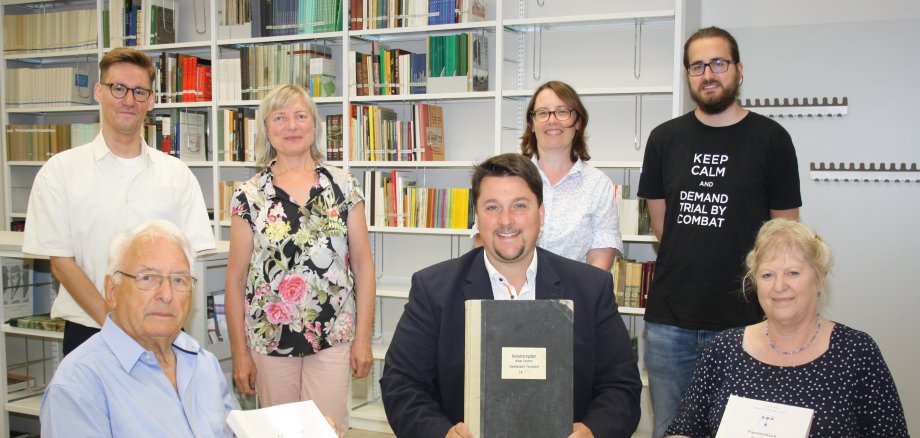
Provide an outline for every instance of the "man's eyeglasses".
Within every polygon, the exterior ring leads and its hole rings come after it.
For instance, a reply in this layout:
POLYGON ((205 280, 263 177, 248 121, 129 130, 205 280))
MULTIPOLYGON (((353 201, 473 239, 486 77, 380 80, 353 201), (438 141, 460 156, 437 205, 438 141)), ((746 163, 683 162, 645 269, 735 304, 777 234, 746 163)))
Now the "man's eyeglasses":
POLYGON ((175 292, 190 292, 194 287, 197 281, 196 277, 186 274, 174 274, 166 276, 160 274, 143 272, 134 275, 128 274, 122 271, 116 271, 115 274, 119 274, 125 276, 134 280, 136 287, 140 290, 147 291, 156 290, 163 282, 164 278, 168 278, 170 288, 175 292))
POLYGON ((122 99, 127 95, 128 91, 132 92, 135 101, 140 102, 146 102, 149 98, 152 92, 152 90, 140 87, 130 88, 118 83, 103 83, 101 84, 109 87, 112 95, 117 99, 122 99))
POLYGON ((718 74, 726 72, 731 64, 738 62, 731 60, 716 59, 707 63, 699 62, 689 65, 687 69, 689 76, 698 76, 703 75, 707 66, 708 66, 713 74, 718 74))
POLYGON ((536 122, 545 122, 549 120, 550 116, 554 114, 557 120, 561 121, 565 121, 571 118, 575 110, 571 108, 558 108, 553 111, 542 109, 530 112, 536 122))

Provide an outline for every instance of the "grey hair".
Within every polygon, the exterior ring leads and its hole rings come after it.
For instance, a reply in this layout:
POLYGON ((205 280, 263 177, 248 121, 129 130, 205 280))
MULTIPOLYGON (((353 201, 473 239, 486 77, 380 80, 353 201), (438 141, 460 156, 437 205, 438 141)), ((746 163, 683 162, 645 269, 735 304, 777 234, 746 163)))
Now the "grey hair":
POLYGON ((262 169, 267 168, 276 155, 276 151, 268 139, 266 123, 272 113, 293 103, 296 99, 300 99, 305 103, 314 124, 314 139, 310 147, 311 157, 318 162, 323 159, 323 153, 317 144, 317 139, 322 138, 322 125, 319 111, 306 89, 298 85, 284 84, 273 89, 267 96, 263 98, 256 114, 257 121, 256 126, 257 134, 254 147, 256 165, 262 169))
POLYGON ((192 248, 190 242, 185 235, 177 226, 170 222, 162 219, 153 219, 145 222, 139 225, 130 231, 117 235, 110 244, 108 255, 108 264, 107 275, 114 275, 116 271, 121 270, 125 254, 129 246, 137 239, 144 236, 165 238, 173 241, 181 247, 187 259, 190 269, 193 264, 192 248))

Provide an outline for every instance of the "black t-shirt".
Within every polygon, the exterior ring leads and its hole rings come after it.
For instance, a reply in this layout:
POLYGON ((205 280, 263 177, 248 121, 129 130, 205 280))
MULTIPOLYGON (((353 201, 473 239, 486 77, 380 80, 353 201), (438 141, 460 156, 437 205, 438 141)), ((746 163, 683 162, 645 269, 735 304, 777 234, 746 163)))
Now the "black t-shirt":
POLYGON ((648 139, 638 191, 639 197, 666 200, 666 209, 662 239, 659 248, 655 276, 649 293, 645 319, 652 322, 669 324, 688 329, 718 330, 751 324, 761 319, 762 311, 754 296, 746 301, 741 295, 741 282, 744 271, 744 258, 750 249, 761 224, 770 219, 770 211, 801 207, 797 158, 790 136, 778 123, 752 111, 736 124, 725 127, 711 127, 701 123, 691 112, 654 128, 648 139))

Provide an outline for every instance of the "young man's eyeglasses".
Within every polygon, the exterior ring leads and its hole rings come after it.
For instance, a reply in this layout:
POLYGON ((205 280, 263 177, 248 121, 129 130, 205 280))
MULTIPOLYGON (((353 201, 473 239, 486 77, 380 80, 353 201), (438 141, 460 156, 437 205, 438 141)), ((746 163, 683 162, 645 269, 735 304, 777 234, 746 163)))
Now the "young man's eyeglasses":
POLYGON ((166 276, 160 274, 143 272, 134 275, 128 274, 122 271, 116 271, 115 274, 119 274, 125 276, 134 280, 136 286, 139 290, 148 291, 155 290, 159 288, 165 278, 169 279, 169 286, 175 292, 189 292, 193 289, 197 279, 191 275, 185 274, 174 274, 166 276))
POLYGON ((716 59, 707 63, 699 62, 689 65, 687 69, 689 76, 698 76, 703 75, 707 66, 708 66, 713 74, 718 74, 726 72, 731 64, 738 62, 731 60, 716 59))
POLYGON ((140 87, 130 88, 118 83, 103 83, 101 84, 109 87, 112 95, 117 99, 123 99, 127 94, 130 90, 136 102, 146 102, 149 98, 152 92, 152 90, 140 87))
POLYGON ((574 109, 570 108, 558 108, 553 111, 542 109, 530 112, 536 122, 545 122, 549 120, 550 116, 554 114, 557 120, 561 121, 565 121, 571 118, 575 111, 574 109))

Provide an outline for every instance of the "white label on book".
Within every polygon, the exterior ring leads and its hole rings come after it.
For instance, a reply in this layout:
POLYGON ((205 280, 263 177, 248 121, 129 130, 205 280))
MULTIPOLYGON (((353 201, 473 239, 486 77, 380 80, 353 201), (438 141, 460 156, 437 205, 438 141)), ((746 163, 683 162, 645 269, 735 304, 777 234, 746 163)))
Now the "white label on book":
POLYGON ((536 348, 502 347, 502 360, 501 364, 502 368, 501 379, 542 380, 546 380, 546 348, 536 348))
POLYGON ((722 418, 716 438, 803 438, 808 436, 814 411, 811 409, 757 400, 731 395, 722 418))

